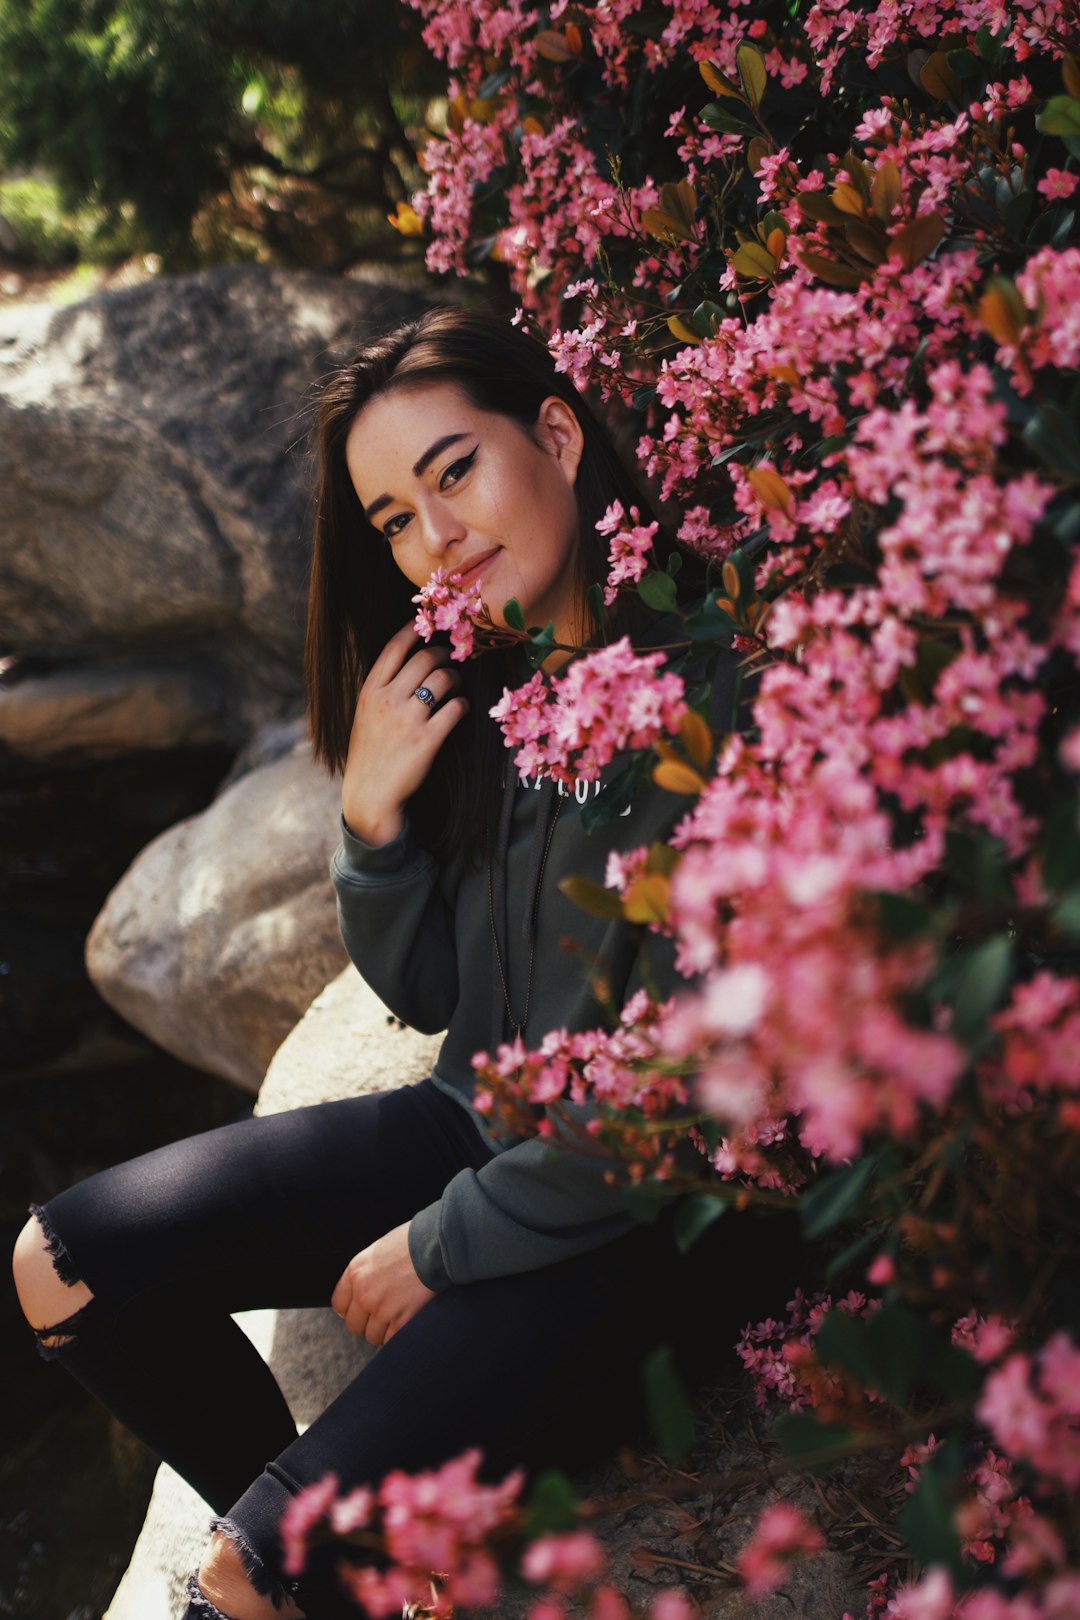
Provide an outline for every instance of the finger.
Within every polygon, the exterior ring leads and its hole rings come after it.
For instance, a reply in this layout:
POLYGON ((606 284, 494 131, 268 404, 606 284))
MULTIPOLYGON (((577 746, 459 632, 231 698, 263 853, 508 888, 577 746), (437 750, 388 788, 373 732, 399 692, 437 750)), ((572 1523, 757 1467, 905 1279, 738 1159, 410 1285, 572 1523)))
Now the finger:
POLYGON ((368 678, 375 677, 378 684, 389 684, 398 673, 408 658, 424 646, 411 621, 392 636, 372 665, 368 678))
POLYGON ((425 680, 434 671, 441 668, 454 668, 451 664, 451 648, 441 645, 428 645, 420 648, 407 658, 391 684, 399 683, 414 686, 425 680))
POLYGON ((346 1268, 336 1285, 331 1296, 331 1307, 339 1317, 345 1318, 349 1310, 352 1297, 352 1283, 350 1269, 346 1268))
POLYGON ((441 704, 444 700, 459 690, 463 681, 459 672, 448 668, 437 668, 432 670, 414 686, 405 681, 401 690, 407 694, 407 698, 424 704, 429 712, 433 712, 433 706, 416 696, 420 690, 425 689, 433 695, 437 704, 441 704))
POLYGON ((350 1309, 345 1321, 345 1325, 350 1333, 358 1337, 366 1338, 369 1319, 369 1311, 358 1304, 354 1304, 350 1309))
POLYGON ((425 730, 425 736, 438 748, 457 724, 462 720, 469 710, 469 700, 463 696, 458 695, 449 698, 431 713, 430 719, 425 730))

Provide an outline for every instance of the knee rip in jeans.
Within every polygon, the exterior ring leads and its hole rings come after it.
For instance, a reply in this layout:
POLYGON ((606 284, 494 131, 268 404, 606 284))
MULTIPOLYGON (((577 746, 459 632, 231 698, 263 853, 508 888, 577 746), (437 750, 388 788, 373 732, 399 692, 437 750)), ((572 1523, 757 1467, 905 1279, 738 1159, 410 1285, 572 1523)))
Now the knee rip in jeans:
MULTIPOLYGON (((298 1613, 293 1601, 299 1589, 299 1582, 279 1580, 268 1572, 260 1556, 251 1546, 240 1527, 231 1518, 216 1516, 211 1520, 210 1529, 223 1535, 237 1555, 248 1583, 256 1593, 269 1599, 275 1610, 283 1608, 292 1615, 298 1613)), ((196 1577, 192 1577, 191 1584, 205 1604, 209 1602, 200 1588, 196 1577)), ((216 1616, 219 1612, 211 1603, 207 1611, 208 1615, 216 1616)), ((196 1614, 203 1612, 196 1607, 196 1614)))
MULTIPOLYGON (((86 1287, 76 1270, 72 1257, 41 1206, 31 1203, 30 1214, 39 1226, 56 1278, 67 1288, 86 1287)), ((59 1321, 41 1328, 31 1325, 31 1330, 37 1342, 38 1349, 44 1360, 53 1359, 58 1352, 74 1342, 76 1329, 94 1303, 92 1294, 79 1308, 59 1321)))

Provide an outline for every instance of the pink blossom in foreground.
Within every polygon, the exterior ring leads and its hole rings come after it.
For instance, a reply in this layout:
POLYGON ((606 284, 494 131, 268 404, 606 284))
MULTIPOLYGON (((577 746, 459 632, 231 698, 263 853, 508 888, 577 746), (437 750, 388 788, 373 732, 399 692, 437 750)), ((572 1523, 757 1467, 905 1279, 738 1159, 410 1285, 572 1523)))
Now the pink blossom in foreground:
POLYGON ((284 1551, 283 1568, 286 1575, 293 1577, 300 1573, 306 1560, 307 1540, 313 1528, 326 1517, 337 1500, 338 1478, 329 1472, 323 1479, 305 1488, 292 1497, 280 1521, 279 1533, 284 1551))
POLYGON ((583 1531, 543 1536, 529 1546, 522 1561, 522 1572, 527 1579, 537 1584, 546 1584, 558 1591, 570 1592, 595 1580, 605 1568, 607 1560, 603 1547, 593 1534, 583 1531))
POLYGON ((412 601, 418 605, 415 621, 416 634, 429 641, 437 631, 449 632, 452 659, 462 661, 473 655, 477 621, 488 617, 481 596, 480 581, 475 581, 461 589, 460 575, 437 568, 412 601))
POLYGON ((750 1540, 741 1549, 736 1559, 737 1570, 750 1596, 761 1596, 783 1585, 790 1564, 797 1559, 823 1551, 825 1544, 824 1537, 799 1508, 787 1502, 776 1502, 765 1508, 757 1522, 750 1540))
POLYGON ((1002 1448, 1014 1458, 1028 1462, 1050 1479, 1057 1480, 1072 1491, 1080 1484, 1080 1350, 1064 1331, 1058 1331, 1043 1346, 1035 1360, 1022 1351, 1014 1353, 988 1377, 976 1409, 978 1419, 989 1428, 1002 1448))
POLYGON ((521 774, 550 775, 571 785, 576 778, 596 780, 604 766, 622 751, 649 748, 662 737, 675 732, 685 708, 683 681, 672 672, 660 673, 666 661, 664 652, 637 654, 626 637, 574 660, 562 675, 549 684, 538 671, 522 689, 506 691, 490 713, 500 724, 507 746, 516 747, 515 764, 521 774))
POLYGON ((481 1484, 476 1477, 482 1454, 474 1449, 436 1469, 409 1475, 397 1469, 386 1476, 377 1490, 360 1490, 338 1497, 336 1478, 330 1474, 294 1499, 282 1520, 281 1535, 286 1548, 286 1574, 302 1574, 308 1542, 320 1531, 347 1541, 351 1532, 361 1529, 380 1537, 390 1561, 385 1568, 339 1561, 340 1581, 374 1620, 400 1615, 403 1604, 416 1600, 431 1606, 430 1576, 435 1570, 443 1577, 435 1604, 437 1614, 448 1617, 455 1606, 486 1606, 493 1602, 499 1591, 499 1568, 488 1547, 489 1537, 516 1516, 523 1477, 519 1470, 496 1485, 481 1484))

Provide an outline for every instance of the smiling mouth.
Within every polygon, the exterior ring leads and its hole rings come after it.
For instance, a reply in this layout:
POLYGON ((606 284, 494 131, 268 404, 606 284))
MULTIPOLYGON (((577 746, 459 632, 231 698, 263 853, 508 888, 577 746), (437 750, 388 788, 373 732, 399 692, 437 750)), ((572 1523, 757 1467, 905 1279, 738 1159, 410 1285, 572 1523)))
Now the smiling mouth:
POLYGON ((462 583, 468 583, 498 555, 500 548, 497 547, 481 554, 465 567, 454 570, 462 583))

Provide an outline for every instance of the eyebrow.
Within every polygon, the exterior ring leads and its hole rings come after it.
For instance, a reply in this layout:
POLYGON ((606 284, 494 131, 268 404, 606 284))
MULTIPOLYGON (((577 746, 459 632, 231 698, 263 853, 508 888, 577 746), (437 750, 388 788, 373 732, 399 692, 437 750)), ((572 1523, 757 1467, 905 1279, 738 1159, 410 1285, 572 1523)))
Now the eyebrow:
MULTIPOLYGON (((412 468, 413 476, 419 478, 431 462, 439 453, 453 444, 469 436, 468 432, 458 432, 443 436, 430 445, 421 455, 412 468)), ((377 498, 364 509, 366 518, 370 521, 376 513, 392 503, 392 497, 386 493, 377 498)))

